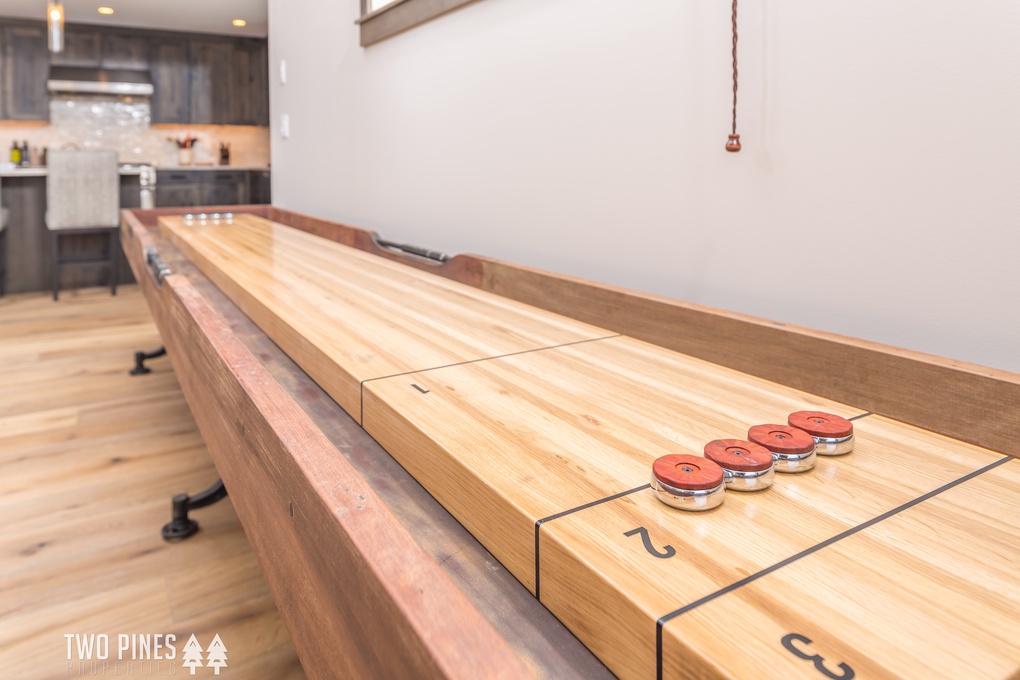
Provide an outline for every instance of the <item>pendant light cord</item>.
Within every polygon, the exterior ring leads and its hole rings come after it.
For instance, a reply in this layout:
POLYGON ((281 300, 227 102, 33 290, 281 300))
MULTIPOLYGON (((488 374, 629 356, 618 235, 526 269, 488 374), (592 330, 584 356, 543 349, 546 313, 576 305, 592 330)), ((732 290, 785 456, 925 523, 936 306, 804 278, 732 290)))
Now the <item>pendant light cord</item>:
POLYGON ((733 84, 732 132, 732 134, 736 135, 737 117, 738 70, 737 57, 737 46, 738 42, 737 21, 737 0, 733 0, 732 7, 732 62, 733 84))

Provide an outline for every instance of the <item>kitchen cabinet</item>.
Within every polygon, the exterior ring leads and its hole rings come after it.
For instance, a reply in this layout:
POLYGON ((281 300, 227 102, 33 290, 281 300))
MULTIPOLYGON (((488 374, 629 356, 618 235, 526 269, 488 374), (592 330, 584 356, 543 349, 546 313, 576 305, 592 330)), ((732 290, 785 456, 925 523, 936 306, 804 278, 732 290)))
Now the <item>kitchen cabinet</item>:
MULTIPOLYGON (((2 26, 0 26, 0 79, 5 79, 5 65, 6 61, 5 54, 3 30, 2 26)), ((3 84, 0 82, 0 121, 6 117, 5 108, 5 96, 3 84)), ((7 160, 0 153, 0 162, 7 160)))
POLYGON ((141 207, 141 188, 140 177, 137 175, 121 175, 120 180, 120 188, 119 192, 121 209, 141 207))
POLYGON ((155 196, 155 207, 185 207, 199 205, 201 201, 202 171, 165 171, 159 170, 157 174, 157 180, 155 196))
POLYGON ((190 116, 190 82, 188 56, 188 42, 183 39, 178 40, 157 40, 152 43, 151 73, 154 87, 152 102, 151 117, 153 123, 174 123, 187 124, 192 122, 190 116))
POLYGON ((232 100, 234 96, 233 68, 233 45, 231 41, 218 40, 192 39, 189 46, 190 100, 190 122, 194 124, 228 124, 232 122, 232 100))
POLYGON ((49 55, 50 65, 128 70, 148 70, 150 66, 150 39, 133 33, 104 31, 96 28, 77 25, 68 25, 65 32, 64 48, 62 52, 49 55))
POLYGON ((235 87, 235 95, 232 100, 231 120, 234 124, 251 125, 269 125, 268 78, 268 54, 266 42, 256 40, 240 40, 235 44, 233 52, 233 80, 235 87))
POLYGON ((94 30, 68 26, 65 33, 64 48, 62 52, 50 55, 50 64, 56 66, 63 66, 96 68, 100 65, 101 51, 101 44, 100 35, 94 30))
MULTIPOLYGON (((182 207, 245 204, 249 202, 249 177, 254 173, 244 170, 218 169, 206 170, 157 170, 156 199, 156 207, 182 207)), ((268 183, 268 170, 265 179, 268 183)))
POLYGON ((141 37, 135 34, 113 33, 107 33, 102 36, 102 50, 101 67, 108 69, 141 70, 149 70, 150 64, 150 41, 145 37, 141 37))
POLYGON ((249 172, 249 202, 253 204, 271 204, 271 173, 268 169, 249 172))
POLYGON ((239 171, 211 171, 203 172, 206 176, 201 185, 201 205, 236 205, 248 203, 247 171, 237 170, 239 171))
POLYGON ((0 118, 15 120, 49 120, 49 98, 46 86, 49 62, 45 25, 26 25, 12 24, 2 27, 2 47, 3 51, 1 84, 3 109, 0 118))
POLYGON ((66 27, 64 50, 58 54, 48 53, 45 22, 0 19, 0 119, 27 120, 49 120, 49 94, 45 86, 50 65, 123 70, 149 71, 153 80, 152 123, 269 125, 268 49, 265 39, 237 38, 156 31, 130 30, 112 27, 71 24, 66 27))

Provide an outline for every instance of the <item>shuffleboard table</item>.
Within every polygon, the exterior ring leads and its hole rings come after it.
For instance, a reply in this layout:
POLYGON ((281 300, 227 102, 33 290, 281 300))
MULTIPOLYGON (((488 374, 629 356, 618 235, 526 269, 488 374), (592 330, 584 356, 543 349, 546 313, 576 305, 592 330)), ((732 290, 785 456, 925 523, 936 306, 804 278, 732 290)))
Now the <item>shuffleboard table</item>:
POLYGON ((397 249, 370 232, 268 207, 124 212, 123 247, 146 294, 179 379, 310 677, 432 677, 809 678, 1020 677, 1020 391, 1020 376, 614 288, 473 256, 441 257, 419 249, 397 249), (661 502, 649 481, 654 460, 674 453, 699 455, 712 439, 744 439, 755 424, 780 423, 799 411, 822 411, 853 421, 855 449, 844 456, 820 456, 808 472, 776 475, 772 487, 754 492, 726 491, 721 506, 688 513, 661 502))

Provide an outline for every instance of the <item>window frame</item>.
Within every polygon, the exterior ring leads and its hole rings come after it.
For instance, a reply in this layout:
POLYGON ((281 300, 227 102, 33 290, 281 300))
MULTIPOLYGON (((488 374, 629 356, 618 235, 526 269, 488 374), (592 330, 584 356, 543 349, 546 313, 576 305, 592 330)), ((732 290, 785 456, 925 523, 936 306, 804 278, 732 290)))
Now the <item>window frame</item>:
POLYGON ((361 16, 355 23, 359 25, 361 46, 366 47, 371 45, 477 0, 397 0, 372 12, 368 12, 369 0, 361 0, 361 16))

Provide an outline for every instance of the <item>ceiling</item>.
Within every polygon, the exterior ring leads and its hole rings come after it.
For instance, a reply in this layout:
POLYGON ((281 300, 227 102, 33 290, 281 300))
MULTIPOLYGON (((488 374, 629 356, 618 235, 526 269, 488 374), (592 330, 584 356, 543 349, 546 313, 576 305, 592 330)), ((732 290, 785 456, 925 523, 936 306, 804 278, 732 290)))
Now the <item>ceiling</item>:
MULTIPOLYGON (((179 31, 265 37, 268 31, 267 0, 63 0, 67 22, 123 26, 179 31), (114 8, 114 15, 100 15, 97 10, 102 5, 114 8), (240 28, 232 26, 231 21, 238 18, 246 20, 247 26, 240 28)), ((43 0, 0 0, 0 16, 27 18, 45 20, 47 1, 43 0)))

